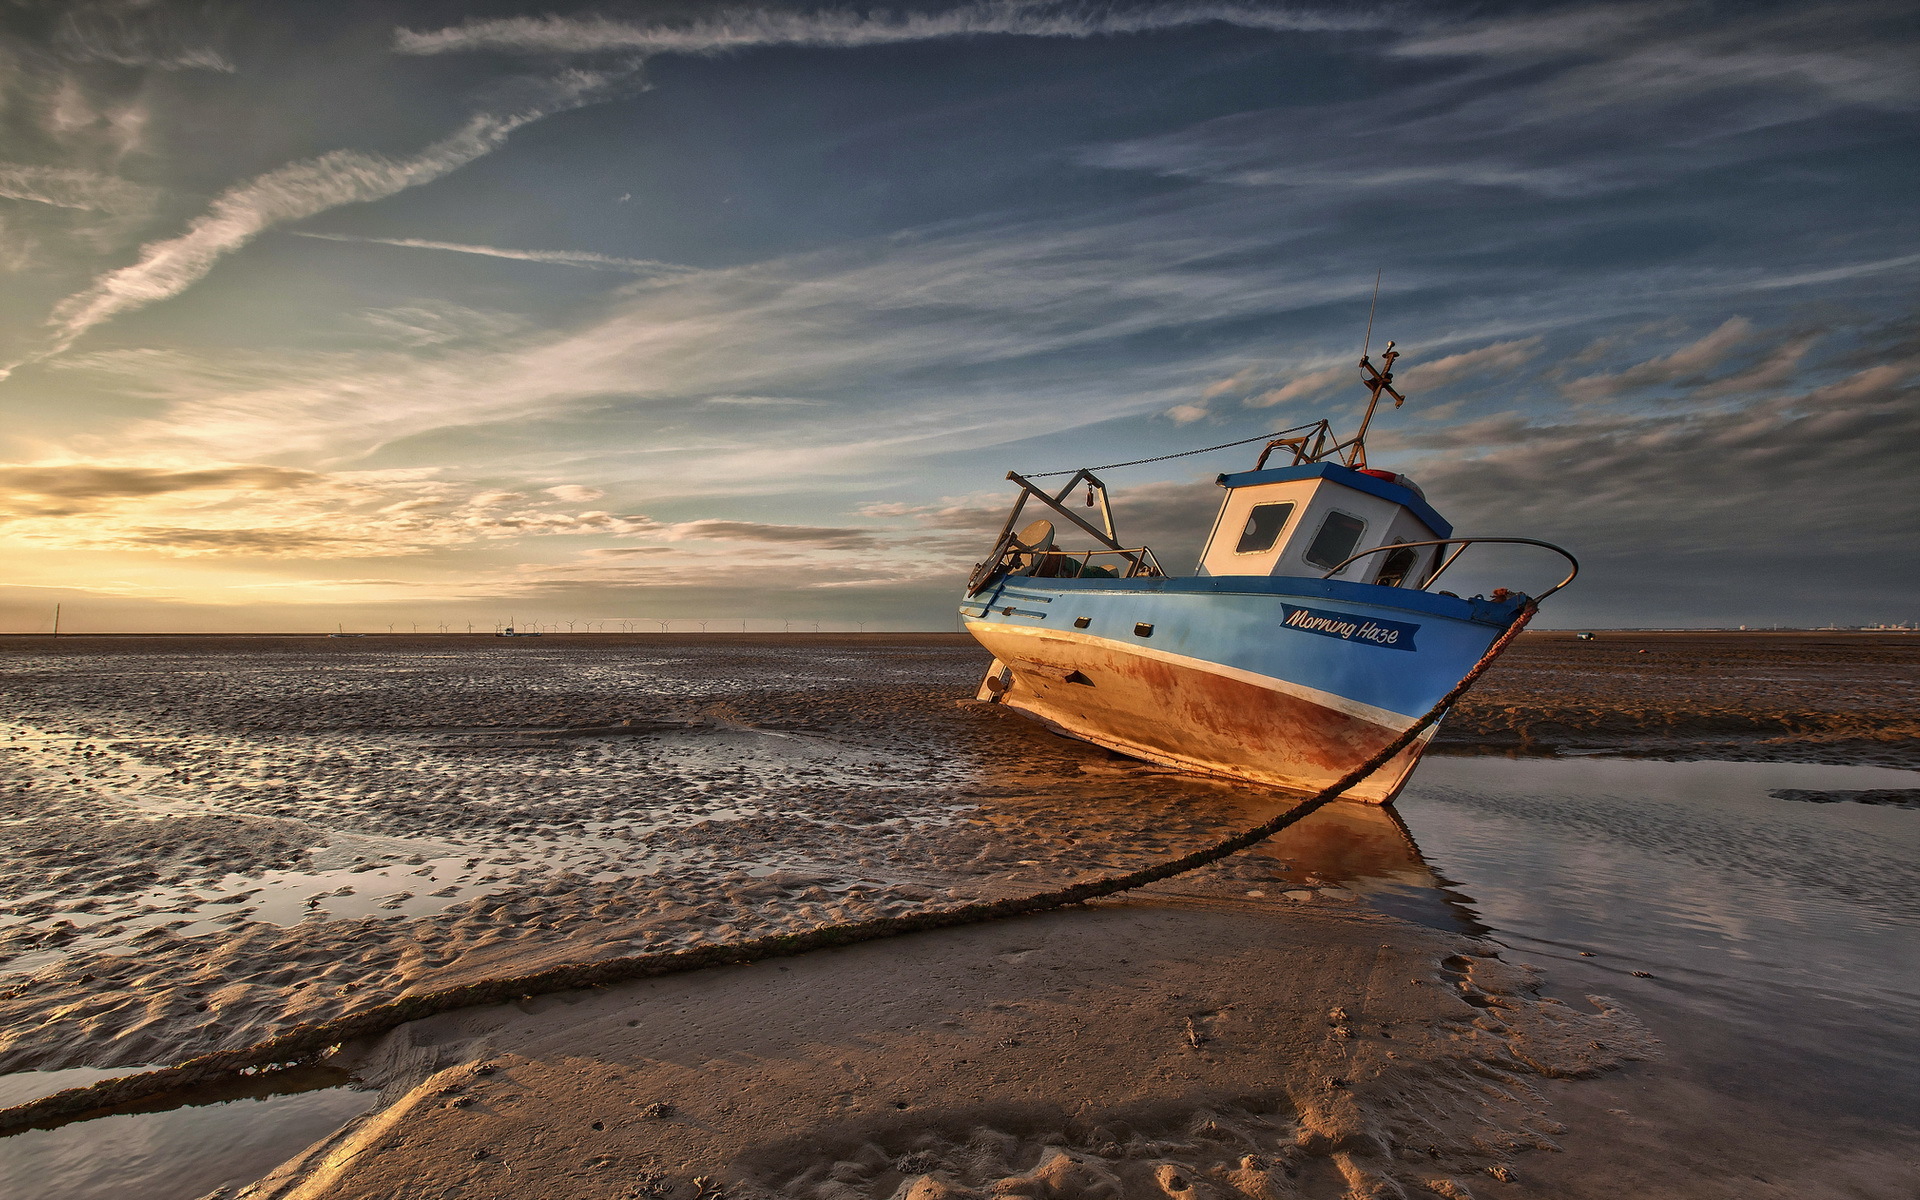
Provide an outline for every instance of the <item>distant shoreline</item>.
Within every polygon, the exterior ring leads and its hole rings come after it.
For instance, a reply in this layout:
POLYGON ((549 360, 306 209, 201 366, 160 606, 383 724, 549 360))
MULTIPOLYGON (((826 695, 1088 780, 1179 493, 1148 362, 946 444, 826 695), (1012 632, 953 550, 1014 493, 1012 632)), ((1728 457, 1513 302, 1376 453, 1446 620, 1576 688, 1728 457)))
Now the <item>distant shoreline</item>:
MULTIPOLYGON (((966 642, 971 635, 957 632, 925 631, 864 632, 846 631, 798 632, 764 631, 545 633, 506 636, 489 632, 407 633, 282 631, 278 632, 122 632, 36 633, 0 632, 0 639, 58 639, 63 641, 88 638, 245 639, 288 638, 334 640, 372 638, 385 640, 432 639, 505 640, 507 636, 597 642, 626 642, 692 638, 732 641, 747 639, 862 641, 876 643, 905 639, 932 639, 942 642, 966 642)), ((1830 628, 1731 629, 1718 627, 1681 628, 1595 627, 1576 629, 1532 629, 1522 635, 1525 640, 1567 639, 1585 631, 1598 635, 1671 636, 1726 635, 1736 637, 1764 637, 1821 635, 1911 637, 1920 634, 1920 629, 1830 628)))

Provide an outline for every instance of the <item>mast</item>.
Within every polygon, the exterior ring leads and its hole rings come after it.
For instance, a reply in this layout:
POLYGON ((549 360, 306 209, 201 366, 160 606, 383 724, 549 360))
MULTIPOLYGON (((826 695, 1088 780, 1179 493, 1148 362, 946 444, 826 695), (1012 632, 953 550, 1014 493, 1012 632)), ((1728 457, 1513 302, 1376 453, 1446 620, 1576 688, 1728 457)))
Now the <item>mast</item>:
POLYGON ((1365 351, 1358 365, 1368 376, 1363 382, 1370 390, 1370 400, 1358 431, 1348 446, 1344 465, 1355 468, 1363 468, 1367 465, 1364 442, 1367 431, 1383 392, 1393 397, 1396 409, 1405 402, 1405 397, 1392 386, 1392 365, 1399 356, 1393 341, 1389 341, 1382 358, 1382 369, 1376 368, 1365 351))

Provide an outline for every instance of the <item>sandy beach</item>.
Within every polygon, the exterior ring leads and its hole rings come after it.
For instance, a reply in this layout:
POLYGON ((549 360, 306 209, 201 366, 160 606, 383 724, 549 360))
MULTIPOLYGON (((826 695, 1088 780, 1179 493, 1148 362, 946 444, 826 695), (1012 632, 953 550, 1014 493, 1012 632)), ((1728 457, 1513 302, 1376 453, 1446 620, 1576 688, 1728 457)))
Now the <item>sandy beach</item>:
MULTIPOLYGON (((963 637, 876 635, 809 638, 61 638, 0 642, 0 794, 9 850, 0 865, 0 1077, 169 1063, 431 987, 652 950, 729 942, 1049 886, 1165 858, 1283 810, 1290 799, 1172 774, 1055 737, 1001 710, 966 702, 985 658, 963 637)), ((1656 1030, 1608 988, 1563 985, 1439 901, 1430 920, 1389 915, 1341 884, 1352 861, 1444 898, 1446 888, 1390 813, 1339 805, 1258 850, 1141 893, 1060 913, 445 1014, 333 1055, 380 1103, 249 1188, 252 1196, 894 1197, 1024 1196, 1765 1195, 1895 1195, 1913 1148, 1836 1141, 1846 1166, 1709 1192, 1712 1161, 1636 1192, 1601 1118, 1631 1079, 1643 1151, 1670 1162, 1688 1104, 1656 1030)), ((1436 754, 1589 754, 1907 766, 1920 764, 1920 642, 1897 635, 1540 634, 1527 636, 1443 728, 1436 754)), ((1754 1162, 1792 1141, 1755 1116, 1754 1162)), ((1855 795, 1799 788, 1830 805, 1855 795)))

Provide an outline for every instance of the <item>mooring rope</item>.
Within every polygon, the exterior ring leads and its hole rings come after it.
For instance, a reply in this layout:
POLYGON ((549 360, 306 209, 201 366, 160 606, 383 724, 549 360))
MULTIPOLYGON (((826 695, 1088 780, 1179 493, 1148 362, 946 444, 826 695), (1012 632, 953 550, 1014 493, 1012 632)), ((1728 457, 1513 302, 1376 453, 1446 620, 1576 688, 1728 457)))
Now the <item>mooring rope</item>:
POLYGON ((345 1042, 383 1034, 409 1021, 459 1009, 730 964, 743 964, 928 930, 954 927, 1053 910, 1152 884, 1197 869, 1259 843, 1310 815, 1378 770, 1447 713, 1529 623, 1538 606, 1529 599, 1507 629, 1451 691, 1378 753, 1305 801, 1259 825, 1173 860, 1022 897, 974 903, 725 944, 563 965, 525 975, 486 980, 398 998, 346 1016, 298 1025, 250 1047, 204 1054, 175 1065, 68 1089, 0 1110, 0 1134, 17 1131, 37 1123, 149 1098, 191 1086, 306 1063, 345 1042))
POLYGON ((1289 433, 1314 428, 1313 423, 1218 445, 1125 462, 1090 467, 1027 473, 1025 477, 1031 479, 1052 477, 1073 474, 1080 470, 1091 471, 1104 471, 1177 459, 1277 438, 1289 433))

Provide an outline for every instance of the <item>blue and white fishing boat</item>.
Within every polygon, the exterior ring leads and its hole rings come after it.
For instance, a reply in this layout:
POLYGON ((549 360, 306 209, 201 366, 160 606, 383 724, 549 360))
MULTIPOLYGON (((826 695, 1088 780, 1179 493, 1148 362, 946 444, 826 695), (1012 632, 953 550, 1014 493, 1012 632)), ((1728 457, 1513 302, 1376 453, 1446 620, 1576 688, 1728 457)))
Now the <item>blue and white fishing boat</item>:
MULTIPOLYGON (((1382 395, 1404 402, 1390 374, 1397 353, 1390 342, 1378 369, 1365 353, 1359 364, 1372 397, 1357 434, 1342 442, 1324 419, 1269 440, 1251 470, 1219 475, 1222 504, 1193 575, 1168 575, 1148 547, 1126 547, 1116 537, 1106 486, 1090 469, 1077 470, 1055 491, 1009 471, 1020 491, 991 555, 975 569, 959 609, 969 631, 994 657, 977 697, 1015 709, 1059 732, 1147 761, 1302 793, 1317 792, 1386 747, 1448 693, 1524 610, 1571 581, 1579 566, 1564 549, 1534 539, 1459 537, 1407 476, 1367 466, 1365 435, 1382 395), (1524 543, 1562 554, 1572 569, 1537 598, 1502 588, 1466 599, 1433 587, 1469 545, 1486 542, 1524 543), (1019 525, 1029 501, 1045 506, 1096 544, 1085 551, 1062 549, 1049 519, 1019 525), (1083 489, 1098 526, 1068 508, 1083 489)), ((1399 794, 1437 725, 1346 794, 1347 798, 1385 805, 1399 794)))

